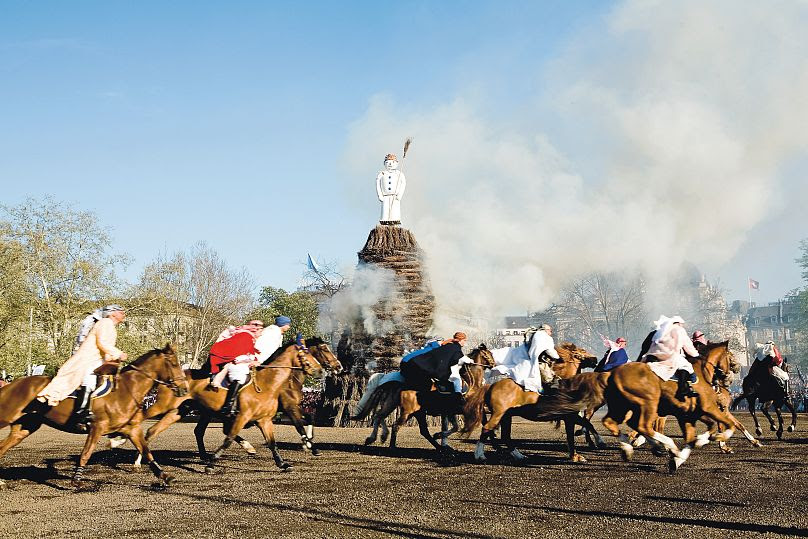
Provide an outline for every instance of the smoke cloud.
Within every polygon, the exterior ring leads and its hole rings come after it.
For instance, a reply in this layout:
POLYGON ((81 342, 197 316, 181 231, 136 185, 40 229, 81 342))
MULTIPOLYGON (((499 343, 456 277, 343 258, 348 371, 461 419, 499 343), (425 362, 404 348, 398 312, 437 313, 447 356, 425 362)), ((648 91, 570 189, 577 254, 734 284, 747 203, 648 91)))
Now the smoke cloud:
POLYGON ((593 271, 639 271, 663 279, 685 260, 712 271, 733 257, 747 234, 770 211, 787 200, 786 190, 806 189, 804 182, 789 183, 782 170, 807 153, 808 109, 808 39, 804 31, 808 17, 808 4, 792 3, 680 2, 625 2, 607 16, 603 25, 572 36, 566 49, 550 62, 533 68, 543 82, 542 92, 522 103, 501 104, 464 94, 430 107, 416 107, 387 96, 374 96, 365 113, 351 126, 344 161, 355 181, 349 190, 353 197, 373 204, 373 179, 384 153, 398 150, 407 135, 415 139, 403 168, 409 184, 402 203, 403 225, 411 229, 427 254, 427 264, 438 307, 436 331, 453 331, 440 326, 460 313, 494 321, 501 316, 546 307, 568 279, 593 271))

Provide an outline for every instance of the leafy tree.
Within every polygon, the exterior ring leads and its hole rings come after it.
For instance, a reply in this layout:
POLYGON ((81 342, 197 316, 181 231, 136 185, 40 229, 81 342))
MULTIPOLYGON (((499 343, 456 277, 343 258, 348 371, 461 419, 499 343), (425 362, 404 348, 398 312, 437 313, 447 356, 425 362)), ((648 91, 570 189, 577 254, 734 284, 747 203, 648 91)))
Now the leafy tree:
POLYGON ((263 288, 259 297, 259 308, 251 313, 250 318, 260 318, 268 324, 273 322, 275 317, 282 315, 289 316, 292 320, 291 330, 286 333, 287 340, 293 338, 295 334, 299 332, 303 334, 304 338, 317 335, 318 309, 317 301, 311 292, 301 290, 290 293, 283 289, 269 286, 263 288))
MULTIPOLYGON (((6 319, 17 334, 31 339, 31 346, 42 354, 37 360, 60 364, 69 356, 78 323, 87 309, 87 303, 114 296, 120 285, 116 271, 127 263, 127 257, 110 253, 112 239, 93 213, 75 209, 72 205, 47 198, 29 199, 17 206, 0 206, 0 241, 4 258, 13 258, 12 263, 3 270, 3 304, 13 316, 6 319), (29 333, 26 323, 29 313, 33 313, 33 331, 29 333)), ((28 348, 17 342, 16 348, 28 348)))
POLYGON ((802 369, 808 370, 808 239, 804 239, 800 243, 801 256, 796 261, 802 272, 802 277, 804 285, 797 295, 797 302, 799 309, 799 318, 797 324, 797 345, 799 352, 796 362, 799 363, 802 369))

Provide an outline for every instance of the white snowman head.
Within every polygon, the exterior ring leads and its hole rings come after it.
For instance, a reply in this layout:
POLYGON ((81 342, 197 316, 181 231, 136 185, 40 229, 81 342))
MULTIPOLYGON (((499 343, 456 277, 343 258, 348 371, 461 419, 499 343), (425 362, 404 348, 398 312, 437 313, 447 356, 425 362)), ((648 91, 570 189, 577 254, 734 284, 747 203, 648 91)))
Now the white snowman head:
POLYGON ((397 158, 395 154, 388 154, 385 156, 384 163, 385 169, 389 171, 393 171, 397 169, 399 165, 397 158))

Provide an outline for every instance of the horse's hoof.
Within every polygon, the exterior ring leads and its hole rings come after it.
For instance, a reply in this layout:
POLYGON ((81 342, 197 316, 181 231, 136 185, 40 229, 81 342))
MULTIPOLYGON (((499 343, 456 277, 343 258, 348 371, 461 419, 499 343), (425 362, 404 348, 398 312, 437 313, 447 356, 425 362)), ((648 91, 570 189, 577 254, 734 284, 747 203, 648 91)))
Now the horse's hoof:
MULTIPOLYGON (((368 446, 374 443, 375 440, 372 438, 368 438, 364 441, 364 445, 367 446, 368 446)), ((384 443, 384 440, 382 440, 382 443, 384 443)))
POLYGON ((8 488, 7 483, 1 480, 0 481, 0 490, 4 490, 8 488))
POLYGON ((758 436, 762 436, 763 432, 762 428, 758 427, 757 427, 755 431, 757 437, 758 436))
POLYGON ((204 473, 211 475, 215 473, 215 467, 211 465, 206 465, 204 469, 204 473))
POLYGON ((676 470, 678 469, 678 465, 674 456, 672 455, 671 454, 668 460, 668 473, 671 474, 675 474, 676 470))
POLYGON ((314 456, 320 456, 321 454, 321 453, 318 448, 314 447, 311 450, 311 454, 314 456))
POLYGON ((132 468, 132 472, 134 473, 138 473, 143 471, 143 467, 141 465, 137 464, 133 464, 132 468))
POLYGON ((734 454, 734 450, 728 446, 724 446, 719 449, 725 454, 734 454))
POLYGON ((662 457, 666 455, 667 451, 664 447, 658 446, 653 446, 651 450, 652 454, 657 457, 662 457))
POLYGON ((284 463, 284 465, 280 466, 281 471, 284 472, 291 472, 293 469, 292 465, 288 463, 284 463))
POLYGON ((584 430, 582 429, 578 429, 574 432, 574 436, 576 436, 576 437, 584 435, 584 430))
POLYGON ((782 440, 783 435, 783 431, 782 430, 778 430, 776 433, 778 439, 782 440))
POLYGON ((172 475, 165 473, 161 474, 161 475, 159 479, 163 481, 167 487, 168 486, 176 481, 176 477, 172 475))
POLYGON ((633 456, 634 451, 634 447, 628 443, 622 442, 620 443, 621 455, 622 459, 626 462, 630 461, 633 456))
POLYGON ((788 432, 790 433, 795 431, 796 429, 795 425, 790 425, 787 429, 788 432))
POLYGON ((608 445, 604 442, 603 443, 602 441, 597 444, 596 449, 601 450, 607 449, 608 445))
POLYGON ((763 447, 763 444, 758 440, 756 440, 752 442, 753 447, 763 447))
POLYGON ((773 432, 777 430, 777 427, 773 425, 770 425, 770 430, 773 432))
POLYGON ((571 459, 573 463, 586 463, 587 459, 583 456, 579 454, 575 454, 571 459))

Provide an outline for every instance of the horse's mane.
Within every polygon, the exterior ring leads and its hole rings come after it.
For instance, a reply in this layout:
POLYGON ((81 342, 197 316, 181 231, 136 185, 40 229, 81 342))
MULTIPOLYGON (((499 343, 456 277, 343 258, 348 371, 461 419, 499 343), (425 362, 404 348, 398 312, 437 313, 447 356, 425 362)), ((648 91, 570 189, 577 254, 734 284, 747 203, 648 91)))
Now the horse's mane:
POLYGON ((312 347, 319 346, 324 344, 328 344, 323 339, 317 336, 312 336, 312 337, 305 339, 306 346, 308 347, 312 347))
POLYGON ((726 341, 714 342, 710 342, 706 345, 705 346, 705 350, 708 351, 721 347, 728 347, 729 340, 724 340, 726 341))
POLYGON ((270 363, 276 359, 281 355, 291 346, 297 345, 295 341, 290 341, 290 342, 280 347, 268 358, 261 365, 265 365, 270 363))
POLYGON ((163 354, 167 351, 164 349, 153 349, 143 354, 133 361, 124 366, 121 370, 121 372, 125 372, 143 364, 146 361, 156 355, 163 354))

